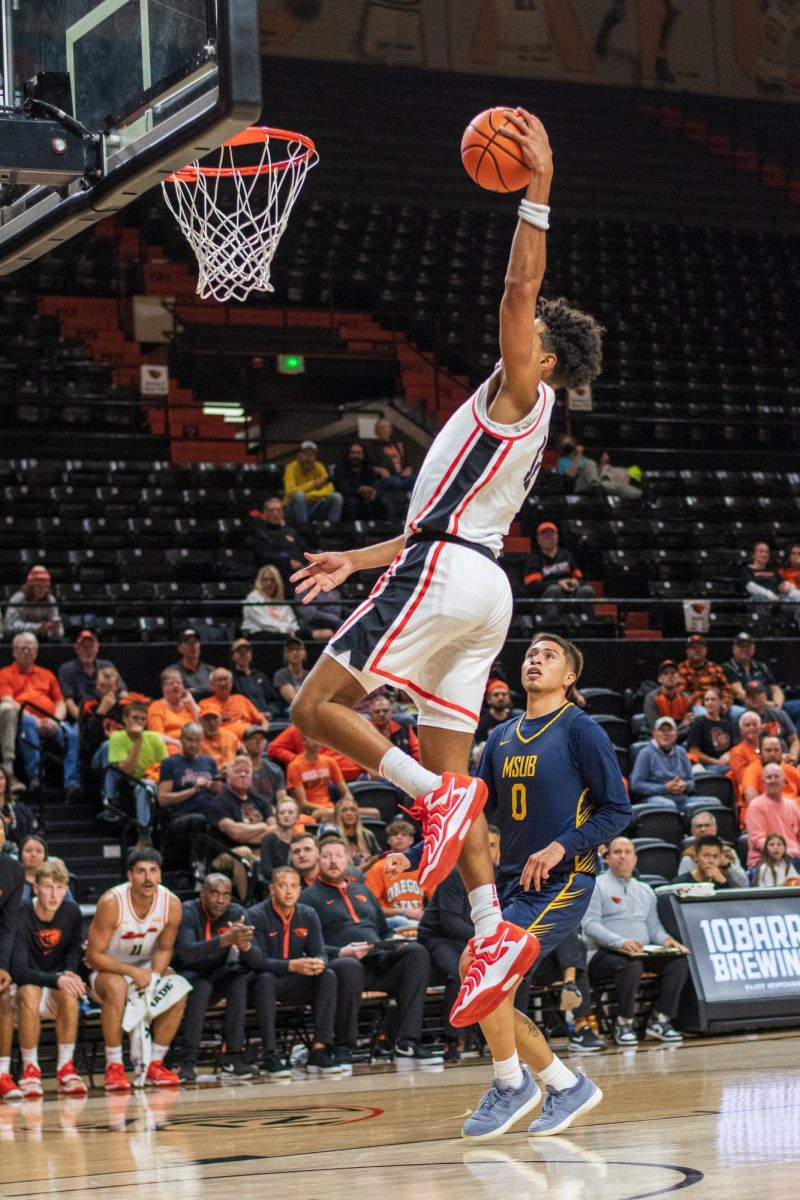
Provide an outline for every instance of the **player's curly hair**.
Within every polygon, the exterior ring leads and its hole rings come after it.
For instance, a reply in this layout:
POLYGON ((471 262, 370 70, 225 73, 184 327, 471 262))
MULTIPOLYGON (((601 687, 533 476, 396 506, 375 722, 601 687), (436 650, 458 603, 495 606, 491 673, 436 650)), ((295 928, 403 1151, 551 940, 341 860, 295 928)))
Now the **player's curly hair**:
POLYGON ((545 327, 542 338, 543 347, 556 355, 557 363, 551 382, 556 386, 575 388, 586 384, 598 376, 602 367, 602 334, 606 331, 592 316, 570 306, 565 298, 560 297, 553 299, 540 299, 537 306, 537 315, 545 327))

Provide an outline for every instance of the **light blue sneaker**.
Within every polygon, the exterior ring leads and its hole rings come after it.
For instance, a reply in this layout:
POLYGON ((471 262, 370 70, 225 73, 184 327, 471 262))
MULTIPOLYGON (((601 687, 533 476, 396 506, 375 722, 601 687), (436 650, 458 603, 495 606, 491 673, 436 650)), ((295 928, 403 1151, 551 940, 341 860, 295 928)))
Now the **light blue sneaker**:
POLYGON ((473 1141, 487 1140, 500 1136, 516 1121, 531 1111, 541 1098, 541 1092, 528 1070, 523 1067, 523 1084, 517 1089, 505 1086, 498 1080, 494 1080, 492 1086, 483 1096, 478 1107, 463 1125, 461 1132, 463 1137, 473 1141))
POLYGON ((531 1124, 528 1131, 531 1136, 549 1136, 557 1134, 568 1128, 579 1115, 589 1111, 602 1101, 603 1094, 600 1088, 583 1074, 579 1074, 577 1083, 571 1087, 559 1091, 548 1085, 541 1116, 531 1124))

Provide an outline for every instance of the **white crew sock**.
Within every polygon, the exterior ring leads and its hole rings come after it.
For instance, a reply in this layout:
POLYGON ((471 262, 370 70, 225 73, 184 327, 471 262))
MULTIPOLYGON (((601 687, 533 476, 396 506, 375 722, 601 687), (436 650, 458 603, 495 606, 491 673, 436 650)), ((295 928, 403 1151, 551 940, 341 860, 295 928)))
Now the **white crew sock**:
POLYGON ((123 1060, 122 1053, 122 1046, 121 1045, 113 1047, 106 1045, 105 1048, 105 1061, 107 1066, 114 1063, 122 1064, 123 1060))
POLYGON ((169 1049, 169 1044, 164 1045, 153 1042, 151 1049, 151 1061, 163 1061, 166 1056, 169 1049))
POLYGON ((399 748, 392 746, 384 755, 379 765, 379 774, 415 798, 422 796, 438 788, 441 783, 441 776, 429 771, 399 748))
POLYGON ((493 1060, 494 1078, 512 1088, 517 1089, 522 1086, 524 1079, 518 1055, 516 1050, 512 1056, 504 1060, 493 1060))
POLYGON ((32 1049, 25 1049, 21 1047, 21 1055, 23 1071, 30 1063, 38 1067, 38 1050, 37 1046, 32 1049))
POLYGON ((75 1043, 65 1044, 59 1043, 57 1047, 57 1070, 60 1070, 67 1062, 71 1062, 74 1057, 75 1043))
POLYGON ((490 937, 496 930, 502 918, 501 911, 495 885, 490 883, 473 889, 469 892, 468 897, 471 908, 471 915, 475 928, 475 934, 476 938, 490 937))
POLYGON ((11 1058, 10 1057, 0 1057, 0 1074, 6 1074, 10 1073, 11 1058))
POLYGON ((549 1066, 542 1071, 537 1072, 538 1076, 545 1085, 553 1087, 558 1092, 575 1086, 578 1082, 578 1078, 555 1054, 553 1060, 549 1066))

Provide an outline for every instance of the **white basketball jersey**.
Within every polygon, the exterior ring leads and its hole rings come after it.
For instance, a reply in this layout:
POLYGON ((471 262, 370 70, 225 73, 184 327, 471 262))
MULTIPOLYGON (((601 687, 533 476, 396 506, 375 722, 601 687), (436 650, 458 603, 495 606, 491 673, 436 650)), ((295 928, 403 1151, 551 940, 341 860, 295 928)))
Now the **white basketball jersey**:
POLYGON ((158 885, 150 910, 143 919, 134 914, 130 899, 130 883, 123 883, 109 890, 116 896, 118 907, 118 918, 106 952, 120 961, 134 965, 149 965, 159 936, 168 921, 171 892, 164 886, 158 885))
POLYGON ((503 539, 534 483, 542 462, 555 395, 547 384, 540 381, 536 405, 524 420, 511 426, 497 424, 487 417, 487 396, 494 374, 452 415, 435 439, 421 467, 410 501, 405 531, 408 536, 420 530, 451 534, 488 547, 497 556, 502 550, 503 539))

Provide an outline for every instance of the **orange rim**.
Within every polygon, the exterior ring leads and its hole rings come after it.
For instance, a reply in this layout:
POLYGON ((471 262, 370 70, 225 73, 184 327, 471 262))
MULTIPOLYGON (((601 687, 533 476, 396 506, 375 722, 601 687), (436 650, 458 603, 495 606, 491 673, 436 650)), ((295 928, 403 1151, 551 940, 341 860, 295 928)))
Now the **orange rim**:
POLYGON ((273 138, 289 143, 297 143, 304 147, 304 151, 290 158, 275 162, 263 162, 255 166, 203 167, 191 165, 174 172, 165 179, 166 183, 187 182, 196 182, 199 176, 211 178, 229 178, 235 176, 249 177, 288 170, 295 165, 309 160, 316 151, 315 144, 312 139, 302 134, 291 131, 268 127, 248 127, 224 143, 224 147, 232 147, 264 143, 273 138))

